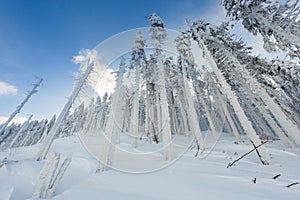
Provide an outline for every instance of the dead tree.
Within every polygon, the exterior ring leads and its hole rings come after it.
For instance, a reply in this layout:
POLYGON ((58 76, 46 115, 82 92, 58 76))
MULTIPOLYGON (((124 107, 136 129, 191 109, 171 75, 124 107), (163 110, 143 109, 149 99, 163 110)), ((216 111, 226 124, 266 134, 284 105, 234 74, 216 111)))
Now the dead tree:
POLYGON ((69 156, 65 159, 57 173, 56 172, 59 164, 60 158, 60 154, 56 153, 55 153, 48 158, 41 172, 38 180, 36 184, 35 190, 33 196, 33 198, 49 198, 53 196, 54 191, 58 185, 62 178, 67 168, 71 162, 72 158, 73 157, 69 156))
POLYGON ((75 87, 73 92, 71 96, 68 100, 60 114, 54 124, 50 131, 46 137, 43 144, 38 153, 36 157, 36 161, 44 160, 57 133, 63 120, 64 120, 72 105, 86 81, 88 77, 92 71, 94 67, 94 61, 90 62, 90 60, 89 59, 86 63, 87 68, 86 69, 84 73, 79 80, 78 84, 75 87))
MULTIPOLYGON (((17 114, 21 112, 20 111, 22 108, 30 98, 32 95, 38 91, 37 89, 40 85, 42 83, 43 79, 41 78, 35 85, 34 83, 32 90, 27 94, 25 98, 17 108, 9 117, 6 122, 2 125, 0 132, 0 134, 3 133, 8 125, 17 114)), ((1 137, 0 140, 1 142, 1 137)))

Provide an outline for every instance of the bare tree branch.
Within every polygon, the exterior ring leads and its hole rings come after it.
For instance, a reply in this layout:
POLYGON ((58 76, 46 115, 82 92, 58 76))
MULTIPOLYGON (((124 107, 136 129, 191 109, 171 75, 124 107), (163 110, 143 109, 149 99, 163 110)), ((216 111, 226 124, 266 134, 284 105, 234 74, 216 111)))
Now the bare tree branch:
POLYGON ((237 162, 243 158, 248 155, 252 152, 256 150, 260 147, 266 143, 268 142, 266 140, 264 143, 263 141, 260 145, 256 146, 251 150, 243 155, 237 159, 233 161, 233 162, 228 164, 227 167, 228 168, 232 166, 237 162))

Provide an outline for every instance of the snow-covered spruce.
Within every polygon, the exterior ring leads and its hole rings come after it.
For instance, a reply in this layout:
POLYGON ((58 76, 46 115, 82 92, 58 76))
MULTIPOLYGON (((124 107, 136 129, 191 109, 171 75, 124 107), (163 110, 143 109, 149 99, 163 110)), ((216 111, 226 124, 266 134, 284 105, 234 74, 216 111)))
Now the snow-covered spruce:
POLYGON ((162 49, 167 36, 166 32, 164 28, 164 24, 160 17, 154 13, 148 17, 151 26, 149 31, 153 46, 154 46, 155 50, 154 57, 155 55, 157 74, 157 80, 156 84, 158 91, 156 94, 157 100, 160 99, 161 103, 159 103, 157 109, 159 110, 158 115, 158 124, 160 125, 158 128, 162 135, 162 139, 164 146, 165 153, 164 157, 167 161, 173 159, 173 147, 171 137, 171 133, 170 120, 166 89, 166 79, 163 66, 162 49), (162 108, 167 109, 167 111, 162 111, 162 108))
POLYGON ((145 41, 143 37, 141 32, 138 32, 136 36, 135 42, 133 47, 132 50, 130 63, 131 67, 130 68, 135 70, 135 81, 134 85, 133 104, 131 113, 130 126, 129 132, 133 137, 133 141, 132 146, 137 148, 138 144, 139 132, 139 116, 140 110, 139 112, 140 88, 140 73, 141 69, 144 69, 146 64, 146 57, 144 49, 145 45, 145 41))
MULTIPOLYGON (((183 92, 183 96, 185 97, 185 101, 187 102, 187 108, 186 112, 187 112, 191 128, 192 134, 196 137, 198 144, 202 149, 204 145, 204 142, 201 134, 201 130, 199 126, 199 122, 196 110, 188 83, 187 76, 187 69, 194 67, 195 67, 194 60, 192 53, 190 49, 191 44, 190 39, 187 33, 180 33, 178 37, 176 38, 177 48, 178 54, 179 52, 178 64, 182 71, 183 92)), ((217 133, 216 132, 212 123, 211 122, 211 127, 213 127, 213 134, 217 133)))
MULTIPOLYGON (((275 103, 273 99, 270 97, 266 91, 256 79, 252 77, 247 67, 240 63, 235 54, 235 48, 229 48, 228 46, 233 43, 230 37, 226 35, 226 31, 225 26, 219 28, 217 27, 200 22, 204 26, 204 30, 206 30, 206 42, 208 46, 211 50, 214 49, 213 54, 216 60, 222 58, 222 62, 219 62, 219 67, 223 69, 223 73, 229 70, 233 73, 236 82, 239 77, 239 83, 243 83, 238 88, 239 92, 247 92, 246 95, 240 95, 240 101, 247 100, 245 97, 249 97, 253 99, 252 103, 255 104, 259 111, 263 113, 263 116, 267 116, 267 119, 271 119, 274 117, 281 127, 285 132, 287 136, 283 133, 278 126, 272 126, 275 131, 277 130, 276 134, 284 141, 291 146, 291 141, 298 145, 300 141, 299 130, 294 122, 288 118, 282 111, 279 105, 275 103), (272 113, 273 116, 268 116, 269 115, 268 111, 272 113), (260 95, 260 97, 256 97, 256 93, 260 95), (258 100, 262 103, 257 103, 258 100)), ((260 123, 264 120, 259 120, 260 123)), ((271 123, 274 125, 275 122, 271 123)))
MULTIPOLYGON (((203 40, 207 42, 210 38, 213 43, 213 40, 209 34, 209 32, 205 32, 205 27, 209 24, 205 23, 202 23, 204 22, 200 20, 198 21, 193 23, 192 27, 191 25, 191 30, 193 39, 197 41, 199 45, 203 50, 209 61, 212 68, 218 79, 218 80, 222 87, 224 92, 228 98, 236 114, 237 115, 242 126, 250 140, 253 141, 256 146, 258 146, 261 142, 258 136, 253 128, 251 121, 248 119, 245 113, 238 100, 238 98, 227 82, 221 71, 214 60, 214 58, 211 54, 207 48, 205 42, 204 44, 203 40)), ((270 158, 267 150, 263 147, 258 150, 262 156, 262 160, 263 164, 269 164, 270 162, 270 158)))
POLYGON ((300 32, 299 9, 298 0, 293 3, 289 1, 282 4, 278 2, 269 1, 261 0, 224 0, 223 3, 224 6, 227 11, 227 15, 231 17, 231 19, 236 20, 241 20, 244 27, 246 29, 250 32, 255 35, 259 33, 262 35, 264 42, 264 49, 269 52, 276 50, 276 47, 284 51, 288 51, 291 58, 300 57, 300 32))

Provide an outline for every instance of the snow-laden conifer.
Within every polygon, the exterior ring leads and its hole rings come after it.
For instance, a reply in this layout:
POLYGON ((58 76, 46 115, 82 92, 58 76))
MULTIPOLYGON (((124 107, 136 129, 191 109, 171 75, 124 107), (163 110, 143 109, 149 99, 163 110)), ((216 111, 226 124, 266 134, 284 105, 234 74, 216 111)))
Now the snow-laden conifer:
POLYGON ((163 63, 162 52, 166 38, 167 38, 167 34, 164 28, 164 24, 161 18, 156 14, 154 13, 149 16, 150 28, 150 35, 152 44, 155 49, 154 57, 152 58, 156 61, 157 76, 156 89, 157 87, 156 99, 162 103, 157 105, 158 115, 157 113, 158 121, 158 129, 162 136, 162 140, 164 145, 165 154, 164 156, 166 160, 173 159, 173 149, 171 134, 170 120, 166 89, 166 79, 164 71, 163 63))
POLYGON ((300 57, 300 30, 299 9, 298 0, 291 4, 291 0, 281 4, 277 2, 262 0, 223 0, 223 5, 227 11, 227 15, 231 17, 231 19, 236 20, 241 20, 244 27, 246 29, 250 32, 255 35, 259 33, 263 37, 264 43, 264 49, 269 52, 274 51, 278 48, 285 51, 289 51, 289 55, 292 57, 300 57))

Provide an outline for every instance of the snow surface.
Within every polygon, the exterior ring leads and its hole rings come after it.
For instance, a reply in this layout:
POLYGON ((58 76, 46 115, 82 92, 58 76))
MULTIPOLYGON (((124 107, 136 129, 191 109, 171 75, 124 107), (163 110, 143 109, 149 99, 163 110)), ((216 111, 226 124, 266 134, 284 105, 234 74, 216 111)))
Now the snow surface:
MULTIPOLYGON (((160 199, 164 200, 173 199, 252 199, 298 199, 300 195, 300 184, 287 188, 286 186, 291 183, 300 181, 299 167, 300 163, 300 148, 285 148, 279 140, 264 144, 271 154, 272 165, 266 166, 261 164, 255 152, 252 153, 238 162, 234 166, 227 168, 227 164, 253 148, 249 142, 234 144, 234 137, 224 133, 210 153, 206 153, 204 158, 195 158, 196 148, 191 148, 178 160, 170 166, 151 173, 135 174, 119 172, 111 169, 100 173, 95 173, 97 162, 85 149, 77 136, 68 137, 55 140, 49 152, 60 152, 63 160, 69 154, 73 155, 72 161, 56 191, 52 199, 75 199, 141 199, 145 200, 160 199), (278 174, 282 175, 276 179, 271 178, 278 174), (252 183, 256 177, 256 184, 252 183)), ((19 148, 4 152, 0 152, 0 160, 7 156, 9 162, 0 168, 0 200, 10 200, 31 199, 37 179, 45 161, 36 162, 34 158, 41 144, 33 146, 19 148)), ((127 159, 122 159, 124 163, 127 159)))

